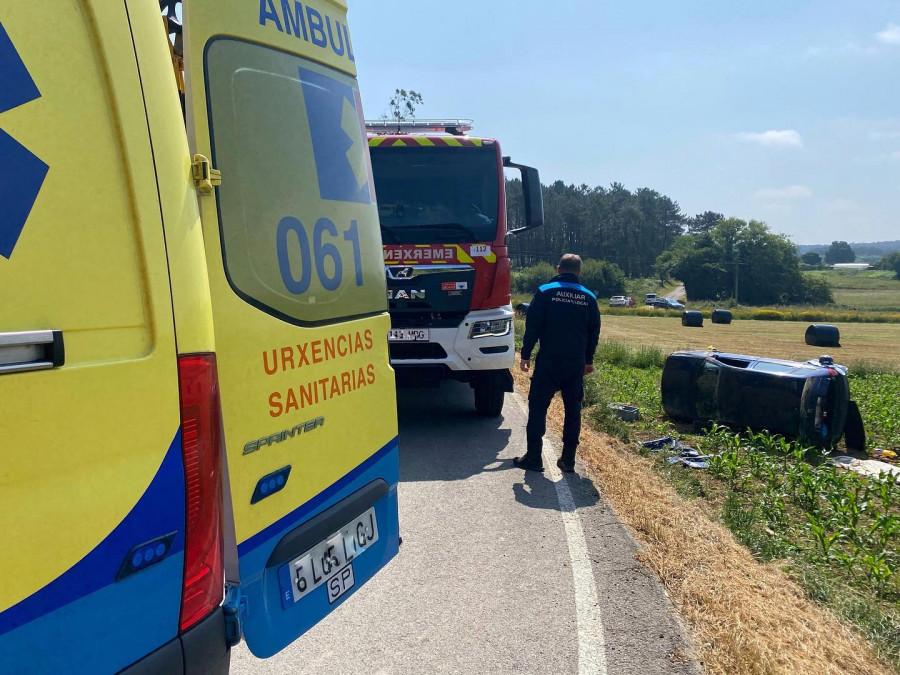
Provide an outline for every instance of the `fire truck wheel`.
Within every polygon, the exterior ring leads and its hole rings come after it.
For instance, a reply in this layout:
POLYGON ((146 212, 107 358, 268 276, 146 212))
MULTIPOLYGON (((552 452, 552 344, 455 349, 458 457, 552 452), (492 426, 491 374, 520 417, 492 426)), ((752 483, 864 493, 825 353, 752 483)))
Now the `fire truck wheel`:
POLYGON ((496 378, 485 378, 474 385, 474 392, 475 408, 479 414, 489 417, 495 417, 500 416, 503 407, 505 391, 496 378))

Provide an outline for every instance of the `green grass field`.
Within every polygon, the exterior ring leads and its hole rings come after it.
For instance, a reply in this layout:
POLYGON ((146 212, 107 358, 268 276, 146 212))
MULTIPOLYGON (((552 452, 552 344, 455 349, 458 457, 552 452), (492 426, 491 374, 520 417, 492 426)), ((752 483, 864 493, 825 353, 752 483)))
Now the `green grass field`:
POLYGON ((831 286, 836 305, 849 309, 872 310, 895 312, 900 311, 900 280, 895 279, 893 272, 881 270, 822 270, 806 272, 805 274, 825 279, 831 286))

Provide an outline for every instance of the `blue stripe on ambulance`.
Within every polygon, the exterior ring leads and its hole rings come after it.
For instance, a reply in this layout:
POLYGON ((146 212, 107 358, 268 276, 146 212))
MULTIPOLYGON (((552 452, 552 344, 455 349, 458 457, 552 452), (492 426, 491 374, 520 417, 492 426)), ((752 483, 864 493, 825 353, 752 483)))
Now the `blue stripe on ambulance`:
POLYGON ((354 591, 377 573, 397 552, 399 541, 396 488, 399 477, 399 457, 398 438, 394 438, 364 462, 315 497, 238 546, 241 581, 241 594, 248 600, 247 607, 253 621, 242 621, 246 638, 254 643, 254 654, 263 657, 276 653, 284 644, 293 640, 299 630, 305 632, 352 595, 354 591), (324 584, 288 609, 272 609, 272 600, 281 596, 277 568, 266 569, 266 564, 277 543, 300 522, 304 522, 379 478, 385 480, 390 487, 389 493, 375 504, 380 539, 369 549, 353 561, 355 588, 332 605, 328 601, 326 588, 324 584), (279 612, 293 613, 291 621, 284 621, 279 612))
POLYGON ((182 586, 185 512, 181 433, 179 429, 150 485, 130 512, 109 535, 79 562, 42 589, 0 614, 0 651, 3 669, 12 672, 114 672, 132 663, 177 635, 182 586), (117 582, 116 578, 125 557, 137 544, 173 531, 177 534, 165 559, 117 582))

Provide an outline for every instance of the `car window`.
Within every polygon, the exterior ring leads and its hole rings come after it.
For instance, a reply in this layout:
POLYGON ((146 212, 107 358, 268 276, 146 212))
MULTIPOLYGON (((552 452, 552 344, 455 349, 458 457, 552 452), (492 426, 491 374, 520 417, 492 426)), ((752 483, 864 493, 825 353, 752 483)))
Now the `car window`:
POLYGON ((727 357, 722 355, 716 355, 714 358, 720 362, 733 367, 742 368, 748 368, 752 362, 748 359, 744 359, 731 357, 727 357))
POLYGON ((761 361, 753 365, 753 370, 757 371, 781 374, 790 372, 798 367, 794 364, 778 363, 761 361))

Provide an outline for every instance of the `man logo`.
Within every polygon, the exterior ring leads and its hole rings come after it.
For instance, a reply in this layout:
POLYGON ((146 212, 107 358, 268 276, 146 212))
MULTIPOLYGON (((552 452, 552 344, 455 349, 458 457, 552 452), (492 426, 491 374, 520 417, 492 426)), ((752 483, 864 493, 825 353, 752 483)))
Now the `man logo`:
POLYGON ((388 300, 398 301, 401 300, 407 301, 412 300, 419 300, 424 301, 426 298, 426 289, 387 289, 387 296, 388 300))
MULTIPOLYGON (((21 234, 49 169, 49 166, 0 128, 0 257, 10 258, 21 234)), ((40 98, 41 94, 2 25, 0 23, 0 114, 40 98)))
POLYGON ((301 67, 299 70, 315 160, 321 199, 368 204, 375 202, 374 187, 370 178, 366 141, 363 136, 358 92, 349 85, 338 81, 332 77, 301 67))

